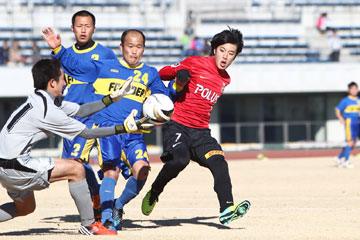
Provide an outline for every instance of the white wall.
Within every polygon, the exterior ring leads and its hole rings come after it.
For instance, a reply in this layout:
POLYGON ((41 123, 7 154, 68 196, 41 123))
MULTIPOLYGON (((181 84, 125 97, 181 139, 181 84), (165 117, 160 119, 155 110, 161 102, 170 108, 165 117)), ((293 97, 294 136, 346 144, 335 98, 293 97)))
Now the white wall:
POLYGON ((360 70, 358 63, 317 63, 315 64, 247 64, 239 65, 239 64, 231 66, 228 71, 232 79, 231 85, 225 89, 225 93, 288 93, 311 92, 343 92, 347 90, 347 84, 352 81, 359 82, 360 70))

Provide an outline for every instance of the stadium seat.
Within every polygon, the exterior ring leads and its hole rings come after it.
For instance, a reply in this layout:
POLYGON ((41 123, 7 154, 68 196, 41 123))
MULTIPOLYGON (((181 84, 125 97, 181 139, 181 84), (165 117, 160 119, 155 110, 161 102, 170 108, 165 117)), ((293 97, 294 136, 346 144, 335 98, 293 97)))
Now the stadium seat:
POLYGON ((295 18, 293 19, 203 19, 202 18, 201 23, 206 24, 245 24, 264 23, 274 24, 281 23, 300 23, 300 18, 295 18))

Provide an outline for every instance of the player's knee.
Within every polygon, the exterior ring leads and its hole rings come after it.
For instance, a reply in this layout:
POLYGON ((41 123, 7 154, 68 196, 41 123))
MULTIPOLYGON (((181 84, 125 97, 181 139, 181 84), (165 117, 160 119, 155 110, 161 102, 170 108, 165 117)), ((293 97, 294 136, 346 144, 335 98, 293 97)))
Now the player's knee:
POLYGON ((20 206, 18 205, 17 204, 15 208, 16 214, 16 216, 25 216, 34 212, 36 208, 36 203, 34 202, 29 202, 26 204, 24 204, 20 206))
POLYGON ((135 163, 132 168, 133 176, 138 180, 143 180, 143 181, 147 179, 149 171, 149 166, 147 162, 143 161, 139 161, 135 163))
POLYGON ((228 171, 228 165, 224 157, 225 156, 219 155, 215 155, 211 157, 207 160, 208 166, 209 168, 216 173, 227 173, 228 171))
POLYGON ((120 169, 114 166, 108 165, 104 165, 103 167, 104 177, 112 178, 116 180, 117 181, 119 176, 120 170, 120 169))
POLYGON ((348 141, 348 146, 350 147, 354 147, 355 143, 353 140, 349 140, 351 141, 348 141))
POLYGON ((186 156, 180 154, 174 153, 172 157, 174 159, 170 162, 172 166, 172 167, 181 171, 182 170, 190 163, 190 158, 186 156))
POLYGON ((70 160, 72 161, 71 170, 73 177, 74 178, 69 180, 75 181, 79 181, 85 178, 85 169, 81 161, 75 160, 70 160))

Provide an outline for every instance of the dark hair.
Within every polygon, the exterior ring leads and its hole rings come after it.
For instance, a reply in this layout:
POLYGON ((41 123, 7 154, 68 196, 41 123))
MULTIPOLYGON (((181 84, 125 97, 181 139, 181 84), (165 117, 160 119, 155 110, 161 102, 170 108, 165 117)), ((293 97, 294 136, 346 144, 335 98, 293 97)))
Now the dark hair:
POLYGON ((54 80, 59 81, 59 78, 61 74, 60 67, 61 67, 60 62, 59 60, 55 59, 42 59, 35 63, 33 67, 32 68, 32 73, 34 84, 34 88, 44 90, 46 90, 48 83, 51 79, 56 79, 54 80))
POLYGON ((350 82, 348 85, 348 89, 349 89, 354 86, 358 87, 357 83, 353 82, 350 82))
POLYGON ((143 32, 137 29, 129 29, 125 31, 124 31, 121 36, 121 43, 123 46, 125 42, 125 38, 129 33, 134 32, 136 32, 140 34, 141 34, 141 35, 143 38, 143 44, 145 47, 145 40, 146 40, 145 36, 143 32))
POLYGON ((238 55, 242 51, 244 43, 243 41, 243 37, 242 33, 239 30, 231 28, 228 25, 229 29, 230 30, 225 30, 215 35, 214 36, 211 41, 211 49, 210 56, 213 56, 214 54, 214 50, 219 46, 223 44, 228 43, 235 44, 237 47, 237 51, 236 55, 238 55))
POLYGON ((75 20, 77 16, 81 16, 83 17, 90 16, 92 19, 94 27, 95 25, 95 16, 93 14, 86 10, 82 10, 77 12, 72 16, 72 25, 76 24, 75 23, 75 20))

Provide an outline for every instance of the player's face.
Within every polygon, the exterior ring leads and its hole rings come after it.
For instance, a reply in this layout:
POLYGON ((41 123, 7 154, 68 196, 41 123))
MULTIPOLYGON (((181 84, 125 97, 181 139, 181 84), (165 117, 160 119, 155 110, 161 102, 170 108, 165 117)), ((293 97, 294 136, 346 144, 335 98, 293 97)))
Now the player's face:
POLYGON ((82 46, 89 42, 92 38, 93 34, 95 31, 95 27, 93 23, 92 18, 89 16, 78 16, 75 18, 75 22, 73 26, 72 27, 72 31, 73 31, 75 35, 76 41, 80 46, 82 46))
POLYGON ((66 82, 64 76, 64 71, 61 69, 60 68, 61 73, 59 79, 59 81, 55 81, 55 79, 52 84, 53 84, 53 95, 56 97, 62 96, 64 88, 65 88, 66 84, 66 82))
POLYGON ((352 86, 349 90, 349 94, 352 96, 354 96, 354 97, 358 95, 358 87, 356 86, 352 86))
POLYGON ((126 63, 132 67, 136 66, 141 60, 145 48, 143 38, 141 34, 136 32, 131 32, 126 35, 126 36, 124 40, 124 44, 119 45, 122 52, 123 56, 123 57, 126 63))
POLYGON ((236 56, 237 46, 234 44, 229 43, 225 43, 225 44, 220 45, 214 50, 215 62, 218 69, 223 70, 224 70, 231 65, 231 64, 234 60, 236 56))

